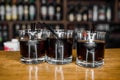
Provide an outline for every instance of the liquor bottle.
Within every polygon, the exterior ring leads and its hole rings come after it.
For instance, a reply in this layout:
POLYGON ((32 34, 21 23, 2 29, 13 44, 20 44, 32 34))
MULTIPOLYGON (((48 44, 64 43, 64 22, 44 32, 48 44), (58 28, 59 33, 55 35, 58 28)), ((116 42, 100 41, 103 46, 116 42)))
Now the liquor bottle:
POLYGON ((28 8, 28 4, 25 4, 24 7, 24 20, 28 20, 28 16, 29 18, 28 13, 29 13, 28 8))
POLYGON ((13 34, 15 38, 18 37, 19 37, 20 24, 15 24, 14 27, 14 34, 13 34))
POLYGON ((61 20, 62 15, 61 14, 62 12, 61 7, 62 6, 58 5, 56 7, 56 14, 55 12, 56 16, 56 20, 61 20))
POLYGON ((88 15, 88 20, 91 21, 93 20, 93 11, 91 6, 89 6, 88 15))
POLYGON ((0 0, 0 3, 4 4, 5 2, 5 0, 0 0))
POLYGON ((71 23, 72 22, 75 20, 75 14, 74 16, 75 10, 74 11, 75 7, 76 6, 72 5, 67 6, 69 7, 68 15, 68 19, 71 23))
POLYGON ((111 21, 112 13, 111 15, 112 11, 111 13, 111 8, 109 7, 107 7, 106 15, 107 21, 111 21))
POLYGON ((47 0, 41 0, 41 4, 46 4, 47 2, 47 0))
POLYGON ((29 9, 29 14, 30 20, 34 20, 35 18, 36 8, 34 4, 30 4, 29 9))
POLYGON ((17 20, 17 8, 15 4, 13 4, 12 7, 12 20, 17 20))
POLYGON ((79 5, 78 6, 76 9, 76 21, 80 22, 81 20, 82 22, 82 18, 81 9, 79 5))
POLYGON ((23 20, 24 8, 22 4, 19 4, 18 7, 18 18, 19 20, 23 20))
POLYGON ((93 21, 97 21, 98 19, 98 6, 94 5, 93 8, 93 13, 94 17, 93 15, 93 21))
POLYGON ((47 3, 49 3, 48 6, 48 14, 49 20, 53 20, 55 15, 55 11, 54 2, 52 0, 48 0, 50 1, 47 3))
POLYGON ((82 17, 83 21, 87 21, 88 19, 88 11, 87 7, 83 7, 83 14, 82 15, 83 19, 82 17))
POLYGON ((1 10, 0 13, 0 19, 1 21, 5 20, 5 6, 2 4, 1 3, 0 10, 1 10))
POLYGON ((105 15, 105 6, 101 6, 98 11, 98 17, 100 21, 104 21, 106 16, 105 15))
POLYGON ((7 27, 8 27, 5 23, 3 26, 3 40, 6 41, 8 40, 8 32, 7 27))
MULTIPOLYGON (((42 20, 46 20, 47 18, 47 6, 45 2, 42 2, 45 4, 41 4, 41 10, 40 10, 41 12, 41 16, 42 20)), ((43 1, 44 0, 42 0, 42 1, 43 1)))
POLYGON ((24 3, 28 3, 30 1, 28 0, 24 0, 24 3))
POLYGON ((5 7, 6 11, 6 19, 7 21, 11 20, 11 7, 9 3, 7 3, 5 7))
POLYGON ((61 14, 63 13, 62 10, 63 10, 62 5, 63 4, 62 0, 56 0, 56 5, 55 10, 56 8, 55 12, 56 10, 56 20, 61 20, 63 15, 61 14))

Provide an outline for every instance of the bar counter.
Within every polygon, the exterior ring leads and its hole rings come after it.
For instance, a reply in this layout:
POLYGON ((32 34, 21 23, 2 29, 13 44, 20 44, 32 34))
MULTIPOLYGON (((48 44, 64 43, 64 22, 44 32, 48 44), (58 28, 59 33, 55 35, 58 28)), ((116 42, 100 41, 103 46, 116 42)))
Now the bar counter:
MULTIPOLYGON (((84 68, 75 64, 75 58, 72 63, 64 65, 52 65, 45 62, 40 64, 34 65, 30 65, 21 63, 20 60, 20 51, 16 52, 8 51, 10 52, 4 51, 0 51, 0 80, 120 80, 120 49, 106 49, 105 52, 105 64, 102 66, 98 68, 84 68)), ((75 57, 75 54, 74 55, 75 57)))

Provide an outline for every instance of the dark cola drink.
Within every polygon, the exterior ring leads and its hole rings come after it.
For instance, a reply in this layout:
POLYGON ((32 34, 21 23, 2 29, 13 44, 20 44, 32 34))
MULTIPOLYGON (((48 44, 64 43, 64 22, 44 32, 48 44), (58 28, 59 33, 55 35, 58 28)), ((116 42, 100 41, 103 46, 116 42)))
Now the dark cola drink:
POLYGON ((64 64, 68 63, 72 61, 72 42, 73 44, 72 38, 67 39, 67 38, 60 39, 60 41, 56 40, 58 39, 52 38, 48 38, 50 39, 47 39, 48 46, 47 47, 47 61, 48 63, 57 64, 64 64))
POLYGON ((46 47, 45 44, 46 46, 46 41, 44 40, 21 40, 20 43, 20 52, 22 59, 21 57, 21 61, 25 63, 29 63, 33 64, 34 63, 39 63, 44 61, 45 59, 45 51, 46 47))
POLYGON ((105 46, 105 42, 103 41, 98 40, 94 40, 94 42, 90 43, 86 42, 88 41, 82 40, 78 40, 77 43, 77 64, 87 67, 97 67, 103 64, 104 55, 104 51, 105 47, 103 46, 105 46))

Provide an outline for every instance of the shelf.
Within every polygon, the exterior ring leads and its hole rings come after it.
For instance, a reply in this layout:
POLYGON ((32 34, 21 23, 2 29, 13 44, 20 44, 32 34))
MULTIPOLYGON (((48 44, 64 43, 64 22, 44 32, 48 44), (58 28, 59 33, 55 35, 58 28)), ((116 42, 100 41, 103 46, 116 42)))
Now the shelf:
POLYGON ((75 0, 77 1, 73 0, 72 1, 68 1, 67 5, 68 4, 80 4, 89 5, 91 4, 102 5, 107 3, 103 0, 104 1, 99 0, 97 1, 91 0, 93 1, 81 0, 75 0))
POLYGON ((79 22, 75 21, 73 22, 68 21, 67 24, 90 24, 92 22, 87 21, 83 21, 79 22))

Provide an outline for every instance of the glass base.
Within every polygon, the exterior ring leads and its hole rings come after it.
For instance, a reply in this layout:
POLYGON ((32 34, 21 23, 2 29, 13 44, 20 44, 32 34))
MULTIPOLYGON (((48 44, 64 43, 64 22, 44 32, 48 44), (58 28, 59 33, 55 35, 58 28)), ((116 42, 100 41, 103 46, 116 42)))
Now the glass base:
POLYGON ((21 57, 20 61, 21 59, 21 63, 22 62, 26 64, 38 64, 44 62, 45 62, 45 57, 37 58, 38 59, 34 58, 30 59, 29 58, 21 57))
POLYGON ((94 63, 90 62, 92 63, 84 61, 82 60, 83 61, 79 60, 78 61, 78 57, 76 60, 76 64, 83 67, 91 68, 102 67, 100 66, 104 65, 104 60, 98 61, 92 62, 94 63))
POLYGON ((49 64, 59 64, 57 65, 63 64, 67 64, 72 62, 72 56, 70 57, 65 58, 62 60, 56 60, 55 58, 47 57, 46 60, 49 64))

